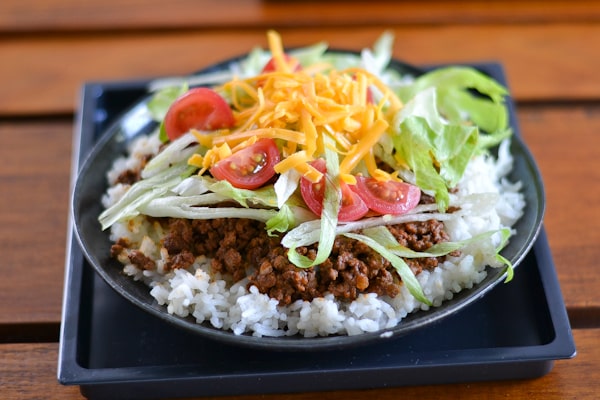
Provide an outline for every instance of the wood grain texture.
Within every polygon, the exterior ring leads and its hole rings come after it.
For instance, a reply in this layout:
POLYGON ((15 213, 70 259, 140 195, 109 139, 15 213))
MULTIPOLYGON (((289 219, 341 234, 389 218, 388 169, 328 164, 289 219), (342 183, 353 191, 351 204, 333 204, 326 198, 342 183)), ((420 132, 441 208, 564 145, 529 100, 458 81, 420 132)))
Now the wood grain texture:
POLYGON ((2 140, 0 147, 0 182, 2 194, 0 198, 0 242, 6 251, 0 262, 3 277, 0 281, 0 324, 59 322, 63 284, 69 197, 69 185, 71 162, 72 123, 41 121, 32 123, 14 124, 0 123, 0 136, 2 140))
POLYGON ((598 158, 598 146, 600 142, 600 107, 537 107, 525 108, 519 114, 523 135, 533 154, 541 171, 545 186, 547 205, 545 221, 549 241, 567 307, 576 317, 585 308, 589 309, 588 317, 595 315, 594 320, 599 322, 600 298, 597 291, 600 286, 600 277, 597 266, 600 258, 600 230, 596 228, 600 217, 600 172, 598 158))
MULTIPOLYGON (((361 400, 367 398, 374 398, 382 400, 411 399, 430 399, 445 398, 446 394, 452 393, 452 398, 464 400, 501 399, 559 400, 570 399, 586 400, 597 399, 597 395, 600 391, 600 348, 597 344, 600 339, 600 329, 574 330, 574 337, 578 347, 578 354, 574 359, 557 361, 549 374, 537 379, 493 382, 466 383, 431 386, 406 387, 365 390, 329 392, 225 397, 217 398, 223 400, 272 400, 301 400, 318 398, 324 400, 361 400)), ((59 385, 56 379, 56 371, 58 346, 55 342, 48 344, 0 344, 0 385, 3 400, 32 399, 56 399, 67 400, 82 399, 77 387, 59 385)))
POLYGON ((54 0, 50 2, 42 0, 4 0, 0 5, 0 32, 107 31, 145 29, 179 29, 250 27, 303 27, 350 26, 412 24, 445 24, 450 21, 455 24, 514 23, 542 23, 566 21, 575 22, 600 21, 600 4, 592 1, 578 0, 567 2, 531 0, 521 1, 507 1, 493 0, 485 2, 469 0, 448 1, 434 0, 401 2, 385 0, 370 1, 367 8, 361 1, 349 1, 331 0, 327 1, 237 0, 224 1, 212 0, 172 0, 166 7, 164 1, 156 0, 143 1, 137 0, 106 0, 100 1, 54 0))
MULTIPOLYGON (((0 83, 4 93, 0 98, 0 116, 49 115, 71 113, 76 105, 78 91, 83 82, 94 80, 133 79, 171 75, 185 75, 220 60, 245 53, 257 45, 266 46, 265 29, 243 29, 154 32, 137 32, 117 34, 64 34, 9 37, 0 42, 0 83)), ((561 24, 460 25, 408 26, 400 25, 354 28, 350 27, 291 29, 280 29, 285 44, 291 47, 312 44, 319 41, 326 41, 333 47, 358 50, 372 44, 386 28, 392 29, 396 37, 394 56, 412 64, 452 63, 482 61, 499 61, 505 66, 514 97, 520 101, 592 101, 597 99, 600 92, 600 55, 589 43, 600 43, 600 23, 578 24, 561 24)))

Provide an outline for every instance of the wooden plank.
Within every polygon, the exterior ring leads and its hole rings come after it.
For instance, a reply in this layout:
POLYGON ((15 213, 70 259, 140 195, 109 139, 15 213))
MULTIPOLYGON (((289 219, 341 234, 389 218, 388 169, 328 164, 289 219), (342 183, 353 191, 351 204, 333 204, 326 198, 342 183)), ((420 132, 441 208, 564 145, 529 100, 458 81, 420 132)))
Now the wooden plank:
MULTIPOLYGON (((34 37, 9 37, 0 43, 0 84, 4 91, 0 99, 0 117, 72 113, 76 104, 78 89, 85 80, 119 80, 172 75, 188 74, 217 61, 244 53, 257 45, 266 45, 265 31, 261 29, 246 30, 210 30, 206 31, 105 35, 54 35, 34 37)), ((415 64, 481 61, 499 61, 505 66, 515 98, 521 101, 596 100, 600 91, 600 56, 589 44, 600 42, 600 23, 589 24, 521 25, 484 25, 397 26, 393 27, 396 37, 394 52, 396 57, 415 64)), ((385 28, 346 28, 282 29, 284 43, 289 46, 307 45, 323 40, 335 47, 357 50, 372 45, 385 28)))
MULTIPOLYGON (((553 400, 572 399, 587 400, 596 399, 600 389, 600 347, 596 345, 600 339, 600 328, 590 330, 575 330, 574 335, 578 348, 578 354, 573 360, 559 360, 548 374, 536 380, 519 380, 438 385, 330 392, 222 397, 221 400, 268 400, 272 399, 287 400, 300 400, 317 398, 325 400, 359 400, 367 397, 385 400, 394 400, 400 398, 416 399, 443 398, 450 392, 453 398, 464 400, 520 398, 526 397, 532 400, 553 400)), ((4 400, 14 400, 28 398, 40 398, 41 394, 50 394, 63 400, 82 399, 77 387, 58 385, 55 375, 58 346, 55 342, 47 344, 0 344, 0 384, 4 400)))
MULTIPOLYGON (((0 124, 0 133, 4 143, 0 147, 2 194, 0 198, 0 226, 13 228, 0 230, 0 242, 9 249, 1 263, 6 278, 0 281, 0 304, 12 304, 0 309, 0 324, 58 322, 60 317, 62 290, 66 224, 68 213, 68 194, 72 124, 66 121, 41 121, 36 123, 0 124)), ((597 184, 600 180, 596 157, 600 127, 600 107, 523 107, 518 109, 523 135, 537 160, 545 182, 547 197, 546 227, 567 308, 571 312, 579 313, 588 310, 576 323, 599 320, 600 299, 597 295, 598 284, 597 261, 600 257, 597 243, 600 243, 600 232, 595 225, 599 219, 599 206, 600 190, 597 184)))
POLYGON ((0 242, 7 251, 0 262, 3 278, 0 282, 0 324, 31 323, 56 323, 60 320, 68 213, 72 126, 70 122, 55 122, 41 121, 36 123, 16 124, 0 123, 0 135, 2 142, 0 149, 0 181, 2 185, 0 200, 0 242))
POLYGON ((566 305, 574 318, 593 318, 596 322, 600 321, 600 300, 597 289, 600 285, 600 277, 597 272, 597 265, 600 258, 600 232, 597 228, 597 224, 600 219, 600 171, 597 166, 600 124, 600 108, 583 106, 578 108, 542 107, 523 108, 519 114, 523 135, 536 159, 544 181, 547 201, 545 224, 554 260, 565 298, 566 305))
POLYGON ((75 0, 4 0, 0 5, 0 32, 29 32, 154 29, 179 29, 249 27, 320 27, 345 25, 380 26, 403 24, 447 24, 531 23, 568 22, 587 22, 600 20, 600 4, 584 0, 566 1, 490 1, 462 0, 450 2, 438 0, 397 2, 381 0, 372 1, 368 8, 356 1, 286 1, 234 0, 225 2, 216 0, 172 0, 167 6, 160 0, 149 0, 142 3, 132 0, 79 1, 75 0))
POLYGON ((54 398, 66 400, 71 399, 83 399, 77 386, 62 386, 58 383, 56 373, 57 369, 58 349, 58 343, 45 343, 41 344, 0 344, 0 387, 3 400, 54 398))

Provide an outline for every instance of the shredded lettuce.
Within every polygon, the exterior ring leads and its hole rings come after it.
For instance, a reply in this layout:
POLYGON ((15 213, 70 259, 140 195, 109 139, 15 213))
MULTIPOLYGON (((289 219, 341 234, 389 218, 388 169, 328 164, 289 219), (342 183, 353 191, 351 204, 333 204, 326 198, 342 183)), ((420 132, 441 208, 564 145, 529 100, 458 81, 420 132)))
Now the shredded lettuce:
POLYGON ((193 219, 238 218, 246 218, 266 222, 267 233, 284 232, 294 227, 297 221, 305 217, 302 213, 296 213, 294 208, 286 205, 280 209, 270 208, 256 208, 248 207, 248 202, 257 203, 265 201, 258 196, 254 196, 250 193, 236 193, 233 198, 226 194, 226 190, 221 193, 217 191, 209 191, 203 194, 183 196, 177 195, 171 195, 153 199, 143 204, 138 207, 139 212, 146 215, 156 217, 175 217, 193 219), (236 200, 245 207, 206 207, 232 200, 236 200))
POLYGON ((493 79, 471 67, 451 66, 436 69, 428 72, 415 79, 413 83, 397 89, 397 93, 403 101, 407 102, 421 92, 430 88, 435 88, 438 93, 437 104, 444 116, 452 123, 459 123, 467 119, 471 121, 485 131, 490 133, 506 129, 508 122, 508 111, 504 99, 508 94, 508 90, 493 79))
MULTIPOLYGON (((458 250, 470 244, 493 239, 491 238, 498 234, 502 237, 500 243, 495 250, 498 252, 506 245, 506 239, 510 234, 510 229, 505 229, 495 230, 482 233, 474 236, 468 239, 457 241, 441 242, 434 245, 422 252, 416 251, 401 245, 394 237, 388 229, 383 226, 379 226, 366 229, 362 233, 384 246, 399 257, 408 258, 439 257, 447 255, 452 252, 458 250)), ((505 264, 510 265, 510 262, 501 261, 505 264)))
POLYGON ((191 219, 206 219, 229 218, 242 218, 255 220, 265 222, 276 216, 277 211, 269 209, 260 209, 233 207, 204 207, 186 204, 180 204, 176 206, 164 207, 164 205, 150 202, 140 207, 140 211, 144 214, 153 217, 167 217, 191 219))
POLYGON ((171 143, 149 161, 141 172, 141 177, 144 179, 149 178, 156 174, 169 168, 175 164, 187 161, 191 155, 198 151, 200 146, 197 145, 195 137, 191 133, 187 133, 171 143))
POLYGON ((306 268, 321 264, 329 257, 335 240, 338 215, 341 199, 341 191, 339 181, 339 163, 337 153, 332 149, 333 139, 325 135, 326 143, 324 143, 326 167, 327 171, 324 177, 325 181, 325 186, 323 204, 320 219, 320 227, 319 244, 316 257, 312 260, 305 256, 299 254, 296 250, 297 245, 292 243, 288 252, 288 259, 295 265, 302 268, 306 268))
POLYGON ((214 182, 208 185, 208 189, 225 197, 234 200, 244 207, 249 207, 249 202, 252 205, 259 205, 274 208, 277 206, 277 200, 272 184, 256 190, 240 189, 233 186, 228 181, 222 180, 221 181, 215 180, 214 182))
POLYGON ((185 160, 157 171, 151 176, 135 183, 118 202, 101 214, 100 219, 104 230, 116 222, 142 214, 155 217, 174 217, 194 219, 229 218, 247 218, 266 222, 267 233, 287 232, 298 224, 314 218, 312 214, 303 208, 298 206, 299 202, 295 199, 289 201, 281 207, 277 207, 277 198, 273 185, 254 190, 238 189, 226 181, 218 181, 210 177, 191 175, 197 169, 186 165, 185 160), (204 207, 234 200, 244 208, 235 207, 204 207))
POLYGON ((170 195, 153 199, 144 205, 140 206, 140 210, 142 213, 151 212, 153 216, 158 216, 158 214, 163 214, 160 216, 169 216, 169 212, 178 208, 189 206, 204 206, 217 204, 228 200, 227 197, 214 193, 209 192, 201 195, 182 196, 170 195))
POLYGON ((300 173, 293 169, 291 169, 279 175, 274 185, 274 188, 277 199, 277 205, 279 208, 283 207, 296 191, 300 181, 301 177, 300 173))
POLYGON ((509 126, 508 111, 505 99, 509 94, 507 88, 500 84, 495 80, 472 67, 458 66, 450 66, 436 69, 428 72, 415 79, 412 84, 403 86, 397 89, 397 93, 403 101, 407 102, 414 98, 418 93, 434 88, 436 92, 436 105, 441 116, 451 124, 468 124, 477 126, 480 131, 478 142, 478 150, 484 150, 496 145, 501 141, 511 135, 512 131, 509 126))
POLYGON ((496 248, 496 260, 501 263, 505 265, 505 272, 506 274, 505 283, 509 282, 513 279, 514 275, 514 269, 512 263, 506 258, 499 253, 506 245, 511 235, 510 229, 506 228, 500 231, 501 237, 500 242, 496 248))
MULTIPOLYGON (((252 77, 260 74, 271 57, 270 51, 261 47, 254 47, 245 58, 238 63, 233 65, 236 73, 242 78, 252 77)), ((328 44, 324 42, 320 42, 315 44, 298 48, 290 49, 288 53, 293 56, 299 61, 301 65, 311 65, 318 62, 322 62, 325 57, 327 57, 326 52, 328 48, 328 44)))
POLYGON ((195 174, 185 179, 179 184, 172 189, 172 192, 180 196, 190 196, 201 195, 209 191, 208 185, 209 185, 215 181, 206 178, 206 177, 195 174))
POLYGON ((496 248, 496 257, 498 261, 506 266, 507 277, 505 282, 509 281, 513 278, 514 272, 511 262, 499 254, 499 253, 506 244, 511 231, 507 228, 483 233, 466 240, 450 242, 443 242, 434 245, 424 252, 415 251, 399 244, 395 238, 387 228, 383 226, 378 226, 363 230, 362 234, 350 233, 344 233, 345 236, 362 242, 387 259, 393 266, 396 270, 409 291, 416 299, 431 306, 431 303, 425 296, 419 283, 411 269, 402 259, 407 258, 438 257, 447 255, 472 243, 480 242, 486 240, 491 240, 493 236, 500 234, 501 238, 499 245, 496 248))
POLYGON ((138 181, 114 204, 102 212, 99 218, 103 230, 109 227, 119 221, 132 218, 140 214, 140 208, 154 199, 159 198, 165 194, 172 188, 180 183, 194 172, 195 168, 187 166, 187 162, 181 162, 156 174, 149 178, 138 181))
POLYGON ((160 122, 159 137, 162 142, 167 142, 168 140, 164 124, 164 119, 171 104, 180 96, 187 92, 189 88, 188 84, 185 82, 179 85, 166 87, 154 93, 152 97, 147 104, 148 109, 154 120, 160 122))
POLYGON ((504 98, 508 91, 494 80, 472 68, 462 67, 446 67, 429 72, 416 79, 413 83, 397 89, 398 94, 406 103, 404 108, 395 116, 392 140, 400 162, 406 164, 414 174, 416 184, 426 191, 434 193, 440 211, 446 210, 449 202, 448 189, 456 186, 463 175, 467 165, 474 155, 510 136, 511 131, 508 127, 508 113, 504 98))
MULTIPOLYGON (((335 235, 362 230, 376 226, 398 224, 417 221, 425 221, 430 219, 445 220, 454 218, 454 214, 438 213, 429 213, 432 209, 431 205, 420 205, 408 213, 395 216, 388 215, 366 218, 360 220, 337 225, 335 231, 335 235)), ((306 246, 318 242, 321 232, 320 220, 309 220, 300 224, 296 227, 288 232, 282 239, 282 245, 286 247, 297 246, 306 246)))
POLYGON ((279 210, 276 215, 269 219, 266 223, 266 230, 269 235, 275 235, 275 232, 279 232, 281 233, 286 232, 296 225, 296 219, 294 211, 291 207, 287 205, 283 205, 279 210))
POLYGON ((423 189, 434 192, 440 211, 446 210, 449 204, 448 188, 456 185, 461 178, 471 158, 475 154, 479 132, 477 127, 460 124, 450 124, 441 115, 437 107, 437 93, 433 87, 420 92, 396 115, 393 126, 395 130, 393 141, 397 156, 404 162, 408 164, 415 175, 417 185, 423 189))
POLYGON ((343 234, 352 239, 360 241, 366 244, 390 262, 401 278, 404 284, 412 295, 419 301, 428 305, 432 305, 431 301, 426 297, 416 277, 410 268, 403 259, 394 254, 385 247, 370 237, 365 235, 350 233, 343 234))
POLYGON ((188 89, 188 84, 182 84, 180 85, 167 87, 156 92, 148 102, 147 107, 153 118, 157 121, 162 121, 165 117, 170 106, 174 100, 185 93, 188 89))
POLYGON ((386 31, 375 42, 372 49, 367 48, 362 50, 361 53, 362 62, 366 70, 378 76, 386 72, 386 70, 392 58, 392 50, 394 39, 393 33, 386 31))

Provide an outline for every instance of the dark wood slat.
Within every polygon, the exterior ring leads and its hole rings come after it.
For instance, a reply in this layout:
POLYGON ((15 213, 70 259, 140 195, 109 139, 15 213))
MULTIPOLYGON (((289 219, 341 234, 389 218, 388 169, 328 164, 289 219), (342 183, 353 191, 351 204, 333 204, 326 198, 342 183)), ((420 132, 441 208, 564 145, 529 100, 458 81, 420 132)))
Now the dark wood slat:
MULTIPOLYGON (((591 330, 575 330, 574 334, 579 353, 573 360, 558 360, 549 374, 534 380, 499 381, 492 384, 487 382, 363 390, 330 392, 222 397, 218 398, 222 400, 272 400, 299 400, 319 398, 325 400, 357 400, 369 397, 384 400, 394 400, 399 398, 416 399, 424 398, 428 399, 443 398, 450 392, 453 398, 464 400, 497 399, 504 398, 539 400, 556 400, 571 399, 588 400, 597 399, 597 395, 600 391, 600 347, 596 345, 600 339, 600 328, 591 330)), ((55 376, 58 344, 8 344, 0 345, 0 380, 4 400, 12 400, 30 398, 83 399, 76 386, 59 386, 55 376)))
MULTIPOLYGON (((261 29, 243 30, 180 32, 158 34, 80 35, 6 39, 0 47, 0 84, 4 92, 0 99, 0 116, 20 116, 71 113, 76 105, 78 89, 84 81, 123 79, 187 74, 220 60, 245 53, 257 45, 266 46, 266 32, 261 29)), ((533 26, 511 25, 412 27, 396 26, 393 30, 396 36, 394 55, 398 58, 414 64, 483 61, 499 61, 505 66, 515 98, 523 101, 598 100, 600 91, 600 54, 591 50, 590 43, 600 42, 600 24, 579 25, 569 24, 558 24, 549 26, 533 26)), ((355 29, 347 28, 331 29, 281 29, 284 43, 289 46, 299 46, 324 41, 335 47, 357 50, 371 45, 383 33, 384 27, 355 29)))
POLYGON ((284 1, 236 0, 224 2, 216 0, 171 0, 167 8, 163 1, 155 0, 141 2, 132 0, 123 1, 113 0, 80 2, 75 0, 5 0, 0 5, 0 32, 81 31, 99 30, 178 29, 249 27, 315 27, 364 25, 381 26, 403 24, 447 24, 534 23, 569 22, 588 22, 600 20, 600 4, 584 0, 566 1, 502 1, 496 0, 485 2, 469 0, 462 0, 450 2, 438 0, 397 2, 386 0, 371 1, 368 8, 359 1, 284 1))

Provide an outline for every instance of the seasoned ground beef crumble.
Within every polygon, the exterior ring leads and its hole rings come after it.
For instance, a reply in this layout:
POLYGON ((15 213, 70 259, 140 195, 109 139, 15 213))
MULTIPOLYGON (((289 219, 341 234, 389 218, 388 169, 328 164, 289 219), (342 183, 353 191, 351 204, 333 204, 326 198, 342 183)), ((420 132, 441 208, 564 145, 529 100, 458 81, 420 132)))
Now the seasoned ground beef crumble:
MULTIPOLYGON (((262 292, 279 301, 280 305, 288 305, 299 299, 310 301, 331 292, 339 300, 354 301, 360 293, 372 293, 393 297, 399 293, 400 280, 390 262, 362 242, 341 236, 336 238, 329 258, 320 265, 305 269, 296 267, 288 260, 287 251, 280 243, 280 237, 268 235, 263 223, 248 219, 229 219, 191 220, 176 218, 156 219, 163 227, 167 233, 161 244, 168 252, 167 269, 187 268, 192 265, 197 256, 204 255, 210 258, 212 270, 232 278, 236 282, 248 277, 248 286, 254 285, 262 292)), ((416 251, 425 251, 433 245, 448 240, 441 222, 433 220, 422 222, 414 222, 389 226, 389 230, 401 245, 416 251)), ((444 257, 405 259, 415 274, 435 268, 444 257)), ((138 250, 128 251, 128 260, 140 269, 155 269, 155 263, 138 250)), ((311 259, 316 258, 317 244, 309 246, 299 247, 297 251, 311 259)), ((127 247, 127 243, 118 241, 112 247, 112 254, 116 257, 127 247)))

